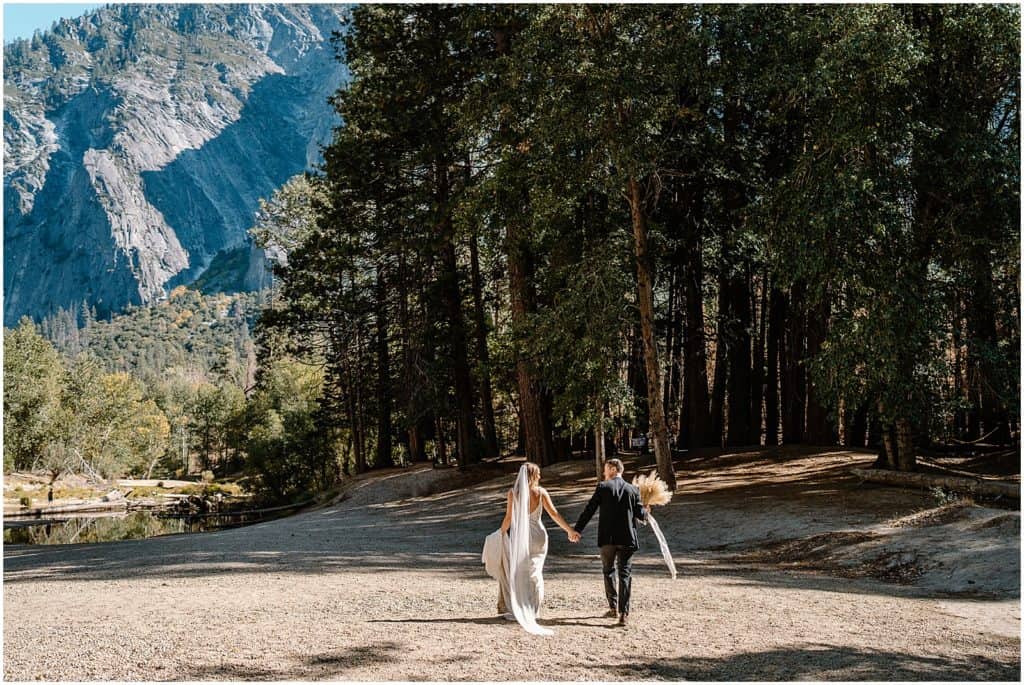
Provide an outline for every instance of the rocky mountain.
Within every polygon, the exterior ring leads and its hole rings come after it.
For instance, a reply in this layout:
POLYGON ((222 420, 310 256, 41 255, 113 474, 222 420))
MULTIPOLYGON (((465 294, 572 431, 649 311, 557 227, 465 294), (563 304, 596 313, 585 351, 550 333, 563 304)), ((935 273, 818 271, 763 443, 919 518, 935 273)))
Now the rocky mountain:
POLYGON ((231 279, 219 272, 217 279, 253 289, 267 278, 262 257, 246 236, 261 197, 267 197, 290 177, 314 166, 338 119, 326 99, 345 79, 345 66, 336 59, 331 33, 340 29, 345 9, 340 5, 108 5, 71 20, 63 19, 50 31, 4 46, 4 322, 10 326, 25 313, 38 319, 62 307, 93 305, 101 317, 129 305, 159 301, 174 286, 196 282, 213 263, 235 264, 241 272, 231 279))

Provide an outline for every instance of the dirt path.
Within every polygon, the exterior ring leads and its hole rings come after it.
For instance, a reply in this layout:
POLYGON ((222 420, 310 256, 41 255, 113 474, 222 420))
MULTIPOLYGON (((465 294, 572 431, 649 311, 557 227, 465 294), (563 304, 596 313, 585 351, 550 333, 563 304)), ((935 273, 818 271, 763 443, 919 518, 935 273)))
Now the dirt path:
MULTIPOLYGON (((751 453, 681 462, 683 488, 672 504, 656 512, 681 570, 678 580, 669 579, 648 532, 635 566, 633 625, 621 630, 605 619, 594 524, 575 547, 546 517, 551 543, 545 572, 547 599, 542 621, 557 631, 553 638, 536 637, 493 615, 497 588, 479 563, 481 540, 500 523, 502 498, 511 474, 451 492, 400 499, 420 473, 357 489, 335 506, 243 529, 127 542, 57 547, 7 546, 4 551, 4 674, 7 680, 200 680, 204 679, 341 680, 599 680, 668 679, 1016 680, 1020 674, 1019 512, 970 507, 911 520, 907 516, 936 506, 929 495, 859 484, 844 473, 851 464, 872 458, 861 453, 790 450, 781 454, 751 453), (970 529, 976 547, 957 557, 955 539, 927 554, 915 540, 939 539, 937 525, 970 529)), ((575 520, 593 486, 590 462, 573 462, 544 470, 544 482, 566 519, 575 520)))

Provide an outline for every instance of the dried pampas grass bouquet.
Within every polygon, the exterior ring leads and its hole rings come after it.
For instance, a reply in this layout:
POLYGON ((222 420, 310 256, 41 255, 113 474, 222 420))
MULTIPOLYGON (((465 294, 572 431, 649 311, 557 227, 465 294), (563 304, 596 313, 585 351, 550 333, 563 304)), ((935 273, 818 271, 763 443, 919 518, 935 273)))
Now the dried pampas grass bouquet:
MULTIPOLYGON (((668 488, 665 482, 658 478, 655 471, 648 476, 640 475, 633 479, 633 484, 639 489, 641 502, 646 507, 667 504, 672 498, 672 493, 668 488)), ((673 580, 677 577, 677 571, 664 535, 653 515, 648 512, 645 521, 649 524, 657 539, 665 562, 673 580)))
POLYGON ((672 498, 672 493, 668 488, 665 482, 658 477, 654 471, 649 476, 639 475, 633 479, 633 484, 640 490, 641 501, 644 506, 654 506, 667 504, 672 498))

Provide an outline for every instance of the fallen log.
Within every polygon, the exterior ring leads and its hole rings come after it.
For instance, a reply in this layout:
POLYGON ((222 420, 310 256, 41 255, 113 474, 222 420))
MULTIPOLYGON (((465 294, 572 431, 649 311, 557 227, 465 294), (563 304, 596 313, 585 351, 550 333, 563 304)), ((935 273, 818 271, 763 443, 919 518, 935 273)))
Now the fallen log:
POLYGON ((4 520, 4 529, 32 527, 57 524, 66 522, 64 519, 34 519, 22 520, 4 520))
POLYGON ((953 491, 976 495, 995 497, 999 496, 1020 499, 1020 483, 929 473, 892 471, 883 469, 853 468, 850 472, 865 481, 900 486, 927 489, 938 487, 953 491))
POLYGON ((197 483, 193 481, 166 479, 115 479, 114 484, 121 487, 160 487, 169 489, 173 488, 195 486, 197 483))
POLYGON ((111 511, 124 510, 128 507, 126 499, 114 502, 92 502, 44 507, 32 508, 9 514, 4 515, 9 516, 25 517, 32 516, 36 517, 43 516, 50 514, 95 511, 111 511))
POLYGON ((917 462, 933 470, 926 472, 932 475, 940 475, 961 476, 970 479, 978 479, 977 474, 969 471, 953 468, 927 458, 919 456, 917 462))
POLYGON ((964 441, 953 438, 952 442, 959 445, 976 445, 981 443, 989 437, 998 431, 1003 426, 997 426, 986 434, 974 440, 968 441, 964 441))
POLYGON ((128 500, 127 509, 129 511, 133 511, 153 509, 161 509, 168 508, 173 505, 173 501, 159 501, 154 498, 146 498, 144 499, 138 499, 128 500))
POLYGON ((292 509, 297 509, 306 506, 315 502, 315 498, 303 502, 266 508, 247 510, 234 511, 228 510, 191 514, 189 518, 216 517, 227 517, 254 514, 262 514, 292 509))

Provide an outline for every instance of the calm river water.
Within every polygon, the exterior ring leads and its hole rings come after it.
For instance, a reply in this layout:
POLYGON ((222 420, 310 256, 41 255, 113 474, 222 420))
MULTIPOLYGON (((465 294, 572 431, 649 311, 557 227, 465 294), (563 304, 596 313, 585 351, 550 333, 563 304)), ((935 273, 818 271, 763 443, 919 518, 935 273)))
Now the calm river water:
POLYGON ((113 516, 70 517, 39 519, 19 519, 5 518, 3 543, 8 544, 75 544, 146 538, 170 534, 197 533, 249 524, 280 517, 289 513, 285 511, 265 516, 254 512, 240 512, 198 516, 172 516, 167 514, 148 511, 139 511, 113 516))

